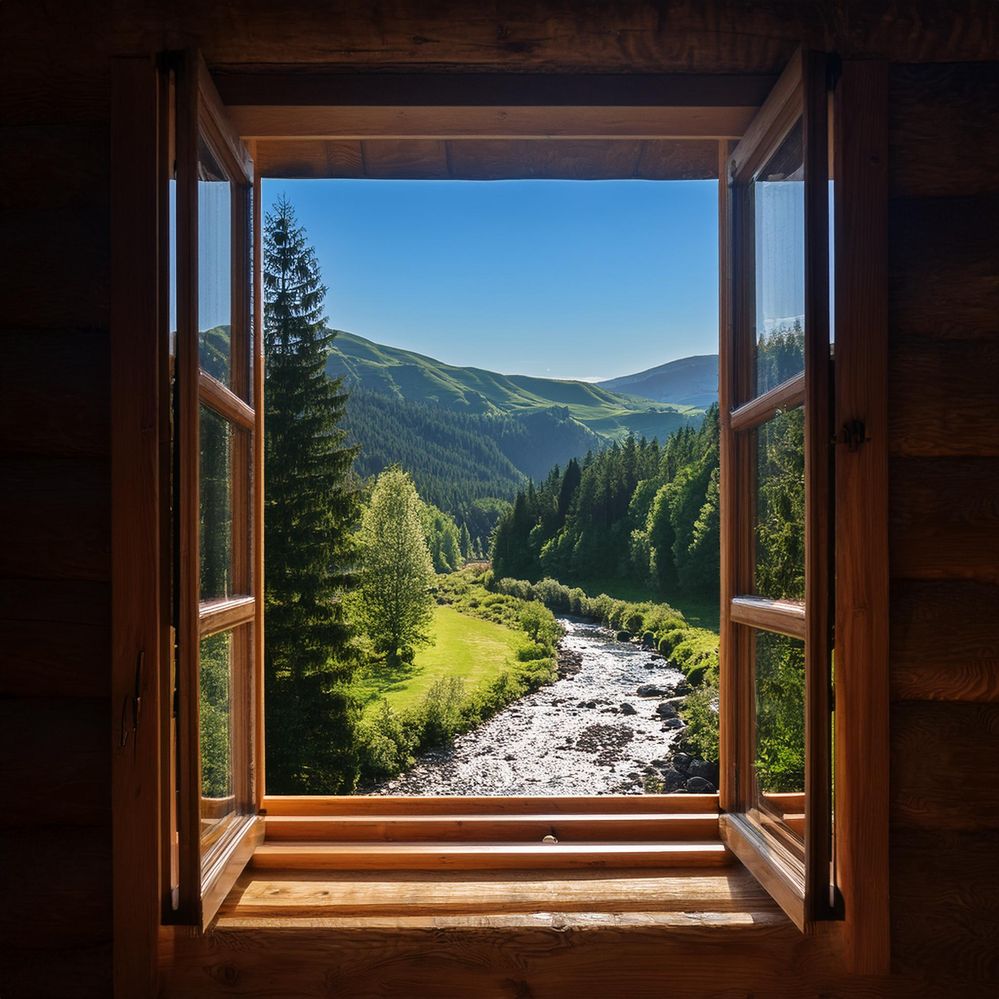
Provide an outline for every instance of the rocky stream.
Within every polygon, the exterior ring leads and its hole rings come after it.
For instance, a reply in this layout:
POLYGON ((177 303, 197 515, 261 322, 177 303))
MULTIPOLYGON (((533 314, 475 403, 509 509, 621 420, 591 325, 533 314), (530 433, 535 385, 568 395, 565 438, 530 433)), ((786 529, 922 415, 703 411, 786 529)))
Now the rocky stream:
POLYGON ((684 726, 677 712, 687 690, 684 676, 656 652, 635 643, 618 641, 611 630, 577 618, 559 617, 566 633, 560 647, 558 680, 517 701, 474 730, 457 738, 451 747, 424 753, 410 770, 373 790, 377 794, 430 795, 548 795, 555 796, 642 793, 649 791, 713 791, 717 768, 671 748, 684 726))

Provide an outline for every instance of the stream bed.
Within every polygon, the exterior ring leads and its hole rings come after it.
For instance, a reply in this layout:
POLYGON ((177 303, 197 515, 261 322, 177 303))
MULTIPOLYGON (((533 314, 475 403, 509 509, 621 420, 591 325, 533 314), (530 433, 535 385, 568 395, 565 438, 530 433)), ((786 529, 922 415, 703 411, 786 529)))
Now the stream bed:
POLYGON ((657 653, 630 642, 617 641, 613 632, 590 622, 566 616, 558 617, 566 631, 562 644, 560 679, 510 705, 474 730, 456 738, 452 747, 423 753, 409 771, 372 789, 375 794, 418 795, 550 795, 554 796, 641 793, 658 784, 657 777, 670 771, 671 747, 683 725, 676 715, 678 696, 686 690, 683 675, 657 653))

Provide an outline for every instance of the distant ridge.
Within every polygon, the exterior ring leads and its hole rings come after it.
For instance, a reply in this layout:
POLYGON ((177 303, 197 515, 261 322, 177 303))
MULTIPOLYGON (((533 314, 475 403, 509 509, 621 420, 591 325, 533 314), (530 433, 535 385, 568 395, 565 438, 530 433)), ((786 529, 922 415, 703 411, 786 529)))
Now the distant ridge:
POLYGON ((658 402, 666 402, 703 409, 718 401, 718 354, 692 356, 673 361, 636 373, 594 383, 599 387, 614 392, 623 393, 658 402))
POLYGON ((592 383, 517 375, 506 375, 478 368, 451 365, 419 353, 379 344, 350 332, 338 331, 326 370, 332 376, 343 375, 347 383, 401 401, 429 404, 470 415, 524 417, 557 408, 561 419, 575 422, 606 441, 623 439, 629 433, 662 439, 680 426, 700 423, 702 407, 666 399, 637 398, 635 393, 626 395, 592 383))

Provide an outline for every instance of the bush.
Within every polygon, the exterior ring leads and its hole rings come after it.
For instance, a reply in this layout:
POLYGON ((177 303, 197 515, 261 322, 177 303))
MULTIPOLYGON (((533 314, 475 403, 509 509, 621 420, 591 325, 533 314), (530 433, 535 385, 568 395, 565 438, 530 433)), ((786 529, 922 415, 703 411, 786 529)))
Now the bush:
POLYGON ((684 745, 692 752, 707 761, 717 763, 719 759, 718 726, 718 689, 716 685, 708 683, 689 693, 679 714, 687 725, 683 740, 684 745))
POLYGON ((532 641, 524 644, 519 647, 516 653, 517 659, 522 662, 541 659, 549 655, 550 649, 544 645, 532 641))

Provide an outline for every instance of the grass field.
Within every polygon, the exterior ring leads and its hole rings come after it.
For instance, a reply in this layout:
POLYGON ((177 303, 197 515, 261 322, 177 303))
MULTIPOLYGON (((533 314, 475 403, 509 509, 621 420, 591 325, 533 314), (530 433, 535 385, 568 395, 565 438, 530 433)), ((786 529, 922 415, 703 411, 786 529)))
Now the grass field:
POLYGON ((372 670, 359 684, 359 691, 366 702, 366 711, 376 708, 383 696, 396 711, 419 704, 435 679, 444 676, 455 676, 463 678, 469 691, 490 681, 509 668, 515 657, 516 650, 526 639, 524 634, 498 624, 464 615, 450 607, 437 605, 435 609, 433 627, 436 643, 419 651, 411 667, 392 671, 379 667, 372 670))

